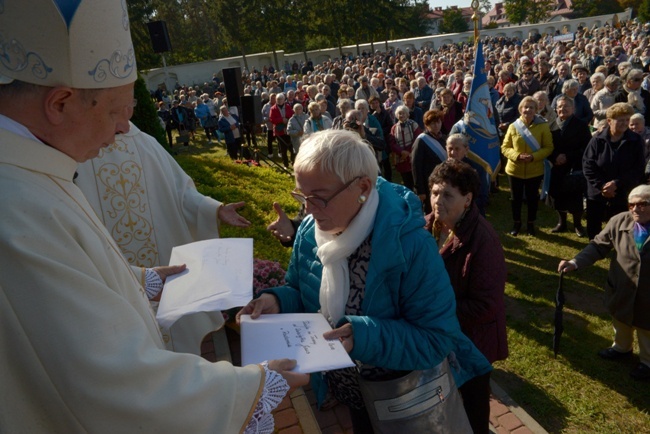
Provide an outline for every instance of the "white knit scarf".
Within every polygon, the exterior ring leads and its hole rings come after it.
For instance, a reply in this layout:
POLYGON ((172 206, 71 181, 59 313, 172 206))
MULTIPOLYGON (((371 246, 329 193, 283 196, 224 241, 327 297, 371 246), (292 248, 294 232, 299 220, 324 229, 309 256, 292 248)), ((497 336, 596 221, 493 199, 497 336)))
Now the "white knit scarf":
POLYGON ((376 189, 372 189, 368 199, 362 206, 358 213, 343 232, 338 235, 329 234, 322 231, 316 226, 315 231, 315 237, 318 248, 317 255, 323 265, 319 299, 321 307, 321 312, 334 328, 344 315, 350 289, 348 262, 347 258, 356 250, 372 231, 379 202, 378 194, 376 189))

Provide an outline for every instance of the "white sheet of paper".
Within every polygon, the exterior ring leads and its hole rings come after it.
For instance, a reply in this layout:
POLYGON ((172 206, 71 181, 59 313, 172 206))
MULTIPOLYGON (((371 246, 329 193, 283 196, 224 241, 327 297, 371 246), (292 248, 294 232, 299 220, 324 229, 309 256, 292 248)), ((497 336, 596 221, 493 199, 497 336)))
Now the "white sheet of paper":
POLYGON ((261 315, 258 319, 252 320, 249 315, 241 315, 241 341, 242 365, 259 363, 263 361, 284 358, 294 359, 298 362, 293 371, 301 373, 308 373, 324 371, 354 366, 353 362, 343 347, 340 341, 336 340, 329 341, 323 338, 323 333, 332 329, 326 319, 319 313, 313 314, 277 314, 261 315))
POLYGON ((169 327, 182 316, 197 312, 213 312, 246 305, 252 298, 253 266, 253 239, 243 239, 229 238, 207 240, 174 247, 171 254, 170 264, 187 264, 187 270, 166 280, 157 313, 157 320, 162 327, 169 327))

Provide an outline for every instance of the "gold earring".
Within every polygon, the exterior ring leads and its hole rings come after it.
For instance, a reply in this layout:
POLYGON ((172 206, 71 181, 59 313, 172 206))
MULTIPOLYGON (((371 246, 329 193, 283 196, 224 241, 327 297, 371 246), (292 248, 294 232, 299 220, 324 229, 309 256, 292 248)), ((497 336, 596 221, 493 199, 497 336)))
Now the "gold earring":
POLYGON ((366 202, 367 198, 365 195, 360 195, 358 199, 358 203, 362 204, 366 202))

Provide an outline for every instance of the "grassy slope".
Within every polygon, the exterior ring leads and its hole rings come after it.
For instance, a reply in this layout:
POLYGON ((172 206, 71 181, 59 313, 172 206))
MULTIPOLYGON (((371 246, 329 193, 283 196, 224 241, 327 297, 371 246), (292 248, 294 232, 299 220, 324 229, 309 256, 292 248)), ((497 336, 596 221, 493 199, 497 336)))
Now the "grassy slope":
MULTIPOLYGON (((570 276, 563 282, 568 301, 565 310, 565 327, 560 354, 556 360, 551 349, 553 328, 554 296, 558 283, 556 269, 559 258, 570 258, 587 242, 572 234, 552 235, 548 229, 556 224, 554 213, 545 206, 540 206, 539 235, 535 237, 522 236, 515 238, 505 235, 511 224, 510 209, 506 187, 493 197, 487 216, 500 234, 508 264, 506 295, 509 334, 510 356, 506 361, 496 363, 494 377, 522 407, 550 432, 581 433, 650 433, 650 384, 635 382, 627 374, 637 361, 614 363, 600 360, 596 355, 597 350, 609 346, 612 338, 611 323, 602 303, 602 285, 606 278, 607 260, 570 276)), ((232 237, 254 237, 256 257, 278 260, 286 267, 290 253, 269 235, 265 227, 276 218, 271 206, 273 201, 279 201, 291 216, 297 212, 298 206, 288 193, 293 187, 292 179, 273 170, 230 163, 220 147, 193 146, 173 149, 178 152, 177 160, 195 181, 200 191, 225 202, 247 201, 242 214, 254 224, 247 230, 224 227, 222 235, 232 237)), ((501 186, 508 184, 505 179, 501 179, 501 186)))

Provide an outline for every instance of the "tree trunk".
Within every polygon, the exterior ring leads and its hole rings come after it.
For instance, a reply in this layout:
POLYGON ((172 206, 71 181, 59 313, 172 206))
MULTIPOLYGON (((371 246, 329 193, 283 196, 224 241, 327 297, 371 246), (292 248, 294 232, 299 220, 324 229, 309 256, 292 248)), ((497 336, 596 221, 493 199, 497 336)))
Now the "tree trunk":
POLYGON ((274 58, 276 71, 279 71, 280 69, 277 54, 277 52, 274 46, 273 49, 272 48, 274 58))
POLYGON ((246 70, 249 70, 248 64, 247 62, 246 53, 244 48, 243 45, 240 45, 240 50, 244 64, 246 70))

